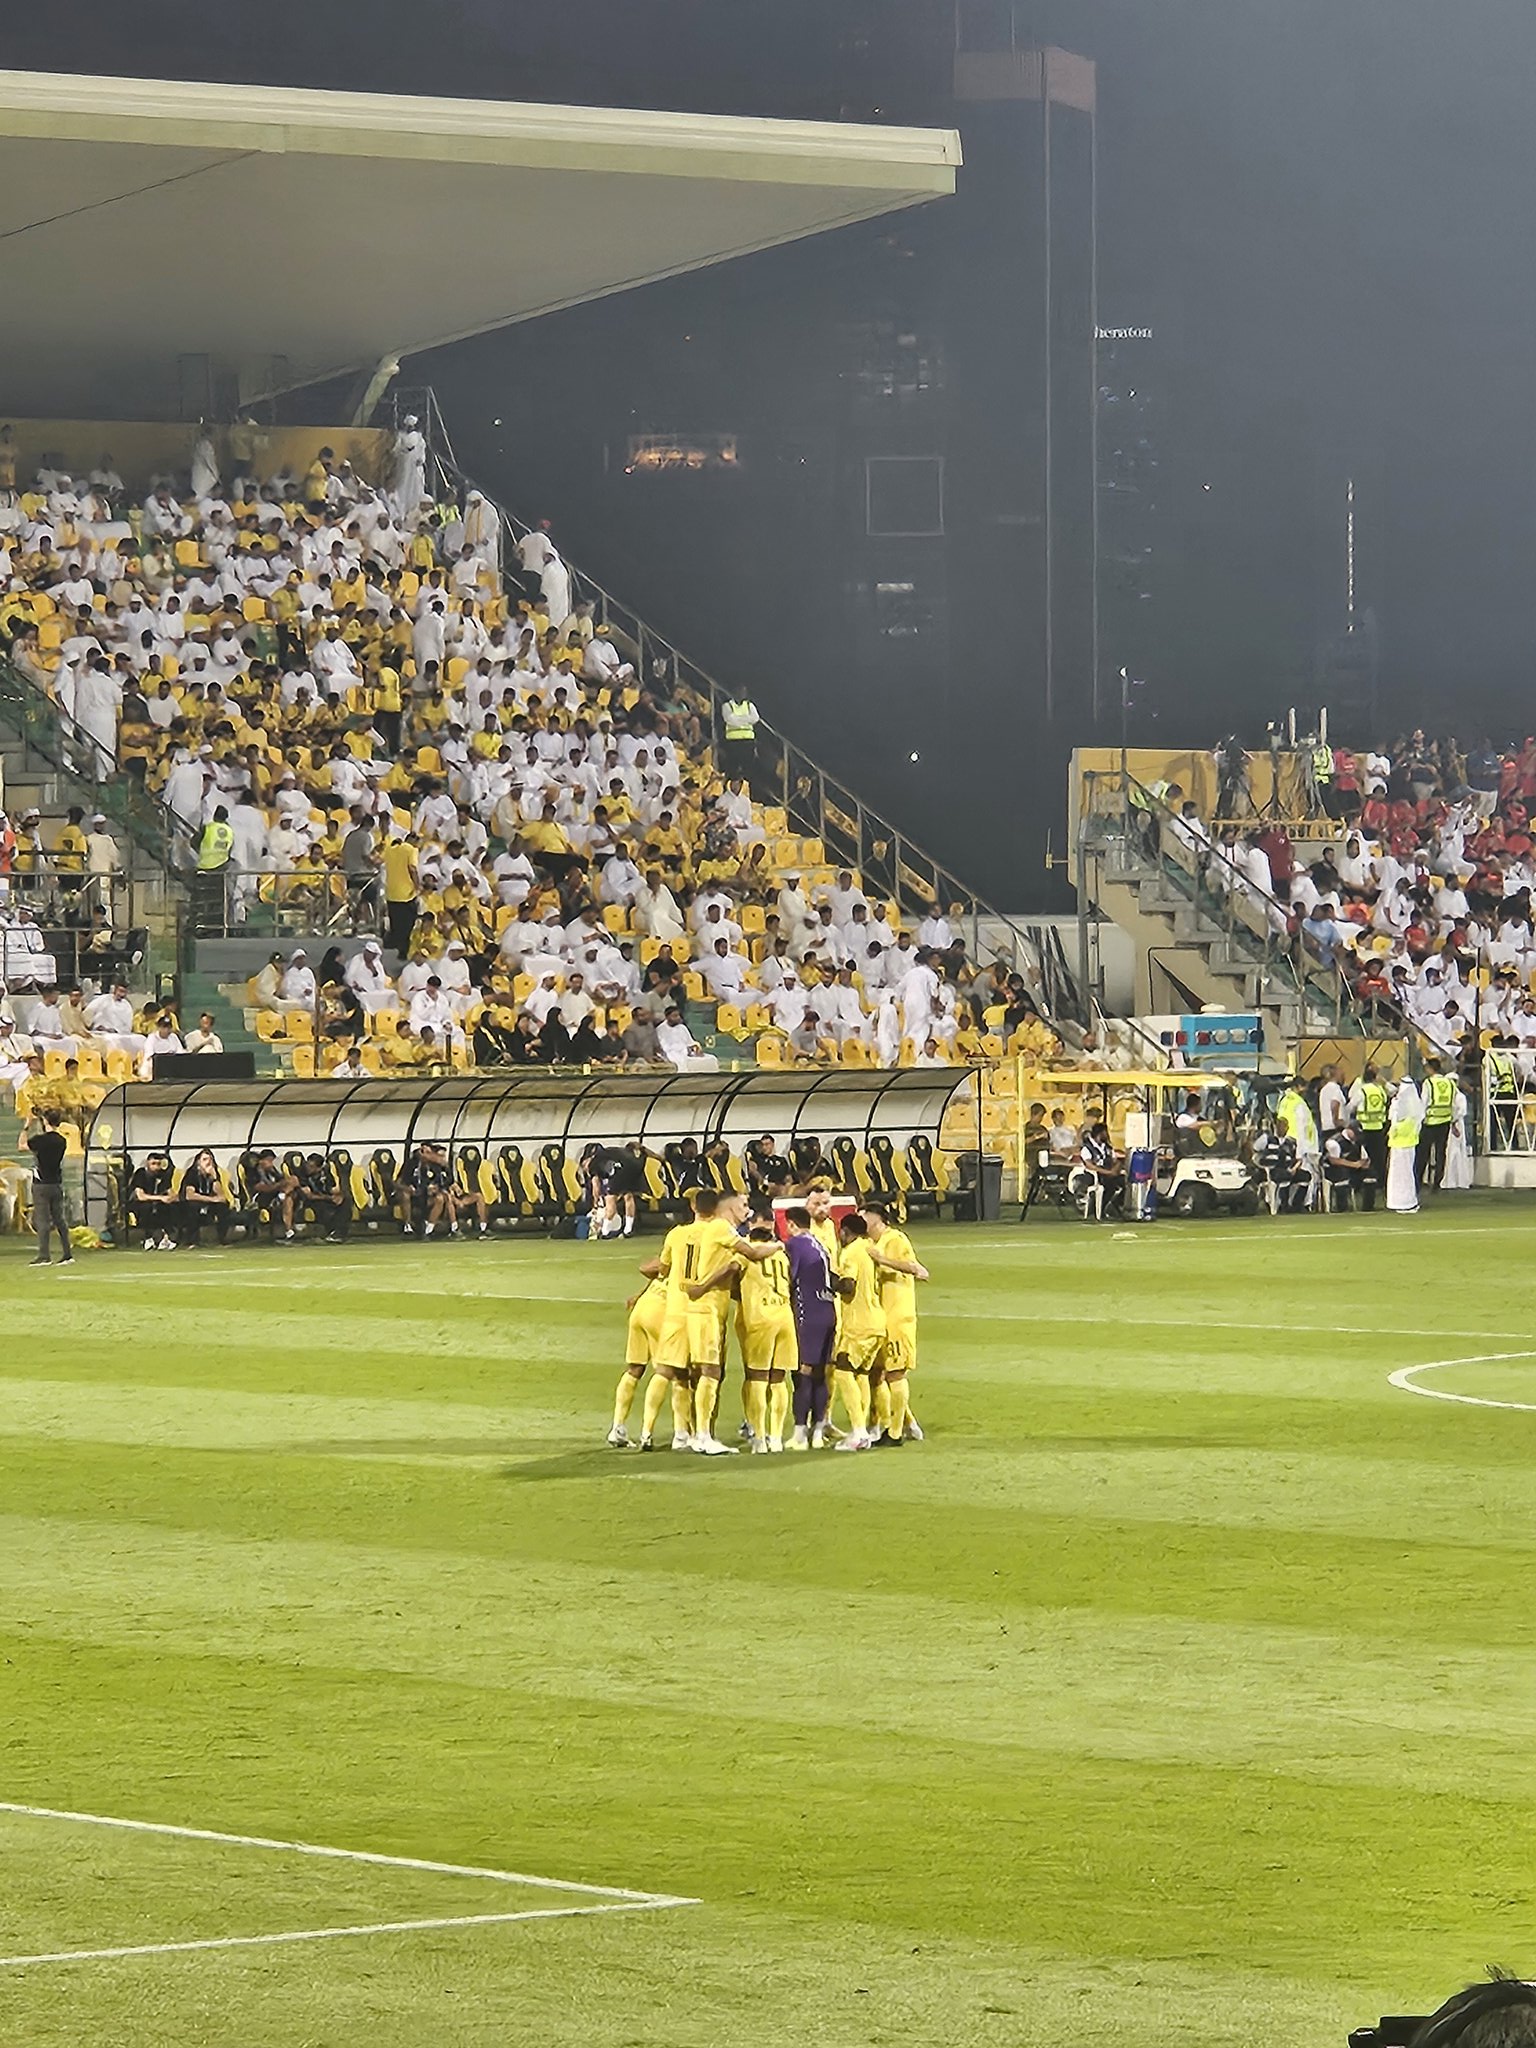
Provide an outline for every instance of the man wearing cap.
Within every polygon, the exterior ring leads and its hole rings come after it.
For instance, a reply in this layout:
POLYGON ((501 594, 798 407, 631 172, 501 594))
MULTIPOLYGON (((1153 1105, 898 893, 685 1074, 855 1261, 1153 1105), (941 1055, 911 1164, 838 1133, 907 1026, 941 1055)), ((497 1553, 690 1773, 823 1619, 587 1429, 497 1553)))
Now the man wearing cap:
POLYGON ((314 971, 309 967, 305 950, 298 947, 291 952, 279 985, 276 1007, 285 1014, 297 1010, 314 1010, 316 999, 316 982, 314 971))
POLYGON ((397 999, 393 985, 383 963, 382 951, 378 940, 369 939, 348 963, 345 972, 345 981, 369 1017, 381 1009, 395 1008, 397 999))

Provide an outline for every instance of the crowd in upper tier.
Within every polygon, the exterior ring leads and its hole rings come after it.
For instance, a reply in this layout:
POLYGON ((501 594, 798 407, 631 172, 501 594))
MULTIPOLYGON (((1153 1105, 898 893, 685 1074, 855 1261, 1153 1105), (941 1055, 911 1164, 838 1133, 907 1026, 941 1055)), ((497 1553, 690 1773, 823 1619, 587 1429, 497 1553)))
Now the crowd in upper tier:
MULTIPOLYGON (((108 455, 84 480, 50 468, 0 498, 0 622, 16 669, 55 704, 81 774, 131 777, 160 802, 183 842, 196 902, 226 927, 373 935, 320 966, 286 951, 254 980, 251 1004, 266 1019, 310 1018, 322 1071, 353 1042, 366 1069, 447 1061, 701 1059, 696 1031, 711 1016, 730 1041, 759 1037, 780 1060, 943 1061, 1007 1044, 1046 1057, 1057 1047, 1019 976, 977 966, 959 916, 938 902, 914 920, 851 870, 836 870, 753 785, 753 759, 716 760, 707 706, 664 676, 640 676, 631 655, 579 594, 546 525, 510 542, 499 511, 475 490, 458 503, 431 492, 423 436, 411 420, 394 440, 392 474, 375 485, 323 447, 302 473, 223 475, 211 436, 199 437, 189 478, 160 480, 134 503, 108 455)), ((56 857, 40 845, 25 855, 35 873, 56 857)))

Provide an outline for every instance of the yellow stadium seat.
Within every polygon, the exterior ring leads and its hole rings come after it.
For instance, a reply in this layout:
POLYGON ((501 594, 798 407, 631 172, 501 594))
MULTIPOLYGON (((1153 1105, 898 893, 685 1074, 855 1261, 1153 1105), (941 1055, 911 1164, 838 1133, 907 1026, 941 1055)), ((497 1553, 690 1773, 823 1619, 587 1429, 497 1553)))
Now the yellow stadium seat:
POLYGON ((760 812, 760 821, 764 831, 769 838, 776 839, 784 836, 787 830, 787 818, 784 809, 778 806, 763 806, 760 812))
POLYGON ((114 1048, 108 1051, 105 1057, 106 1078, 114 1086, 132 1081, 136 1076, 136 1064, 133 1055, 123 1050, 114 1048))
POLYGON ((105 1074, 104 1062, 102 1052, 96 1048, 81 1046, 76 1055, 79 1065, 80 1078, 94 1082, 102 1080, 105 1074))
POLYGON ((841 1048, 841 1061, 844 1066, 864 1068, 871 1064, 870 1050, 862 1041, 855 1039, 848 1039, 841 1048))
POLYGON ((62 1049, 46 1049, 43 1056, 45 1076, 50 1079, 62 1078, 65 1073, 68 1056, 62 1049))
POLYGON ((314 1044, 298 1044, 293 1047, 290 1055, 294 1074, 301 1078, 314 1078, 316 1070, 316 1054, 314 1044))
POLYGON ((647 964, 656 958, 662 949, 662 942, 654 938, 643 938, 640 944, 640 957, 642 965, 647 964))
POLYGON ((524 1004, 537 985, 532 975, 520 973, 513 978, 513 997, 518 1004, 524 1004))
POLYGON ((717 1030, 732 1036, 739 1036, 743 1027, 743 1019, 741 1009, 735 1005, 723 1003, 718 1006, 716 1021, 717 1030))
POLYGON ((746 1031, 751 1032, 766 1031, 772 1029, 772 1017, 765 1005, 754 1003, 747 1007, 744 1020, 746 1031))
POLYGON ((201 565, 202 559, 201 545, 196 539, 184 538, 174 542, 174 554, 177 564, 184 567, 196 567, 201 565))
POLYGON ((302 1042, 312 1042, 314 1035, 314 1021, 313 1014, 306 1010, 298 1010, 287 1013, 288 1036, 294 1040, 302 1042))
POLYGON ((630 915, 627 905, 613 904, 604 907, 602 914, 603 924, 610 933, 620 934, 628 932, 630 915))
POLYGON ((706 1000, 705 986, 701 975, 692 969, 684 971, 682 978, 686 997, 692 1001, 701 1003, 706 1000))
POLYGON ((760 1067, 780 1067, 786 1064, 787 1041, 779 1034, 768 1032, 758 1038, 756 1046, 756 1060, 760 1067))
POLYGON ((265 1042, 279 1040, 286 1036, 284 1017, 276 1012, 263 1010, 257 1013, 256 1028, 258 1038, 265 1042))
POLYGON ((265 621, 269 615, 267 600, 259 596, 247 595, 242 602, 242 616, 248 622, 254 623, 265 621))
POLYGON ((743 934, 747 936, 761 935, 765 929, 765 912, 763 906, 753 903, 746 903, 739 906, 738 917, 743 934))
POLYGON ((401 1012, 393 1009, 380 1009, 373 1012, 368 1020, 371 1034, 378 1039, 395 1037, 401 1020, 401 1012))

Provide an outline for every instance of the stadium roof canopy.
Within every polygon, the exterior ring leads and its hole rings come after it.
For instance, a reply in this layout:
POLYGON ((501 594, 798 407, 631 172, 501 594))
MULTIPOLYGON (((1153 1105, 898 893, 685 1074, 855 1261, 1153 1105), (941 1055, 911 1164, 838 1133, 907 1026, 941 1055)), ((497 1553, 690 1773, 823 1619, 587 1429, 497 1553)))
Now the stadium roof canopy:
POLYGON ((3 404, 12 412, 157 416, 176 409, 177 355, 206 355, 235 375, 245 401, 873 216, 951 192, 961 149, 953 131, 0 71, 0 226, 8 310, 3 404))

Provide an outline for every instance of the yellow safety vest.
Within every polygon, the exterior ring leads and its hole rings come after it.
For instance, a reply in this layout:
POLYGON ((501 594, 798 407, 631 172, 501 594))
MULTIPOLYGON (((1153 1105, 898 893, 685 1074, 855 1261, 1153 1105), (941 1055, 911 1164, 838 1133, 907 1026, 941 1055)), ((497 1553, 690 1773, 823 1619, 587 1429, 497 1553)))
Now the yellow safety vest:
POLYGON ((1436 1075, 1429 1078, 1425 1087, 1425 1125, 1437 1127, 1449 1123, 1453 1115, 1456 1085, 1454 1078, 1448 1075, 1436 1075))
POLYGON ((1386 1127, 1388 1116, 1389 1097, 1385 1086, 1376 1082, 1361 1083, 1359 1109, 1357 1121, 1361 1131, 1378 1131, 1386 1127))
POLYGON ((199 871, 213 871, 228 863, 236 838, 228 822, 210 821, 203 829, 199 844, 197 863, 199 871))
POLYGON ((1312 751, 1312 769, 1314 780, 1320 784, 1331 780, 1333 776, 1334 762, 1332 750, 1325 745, 1319 744, 1312 751))
POLYGON ((756 706, 749 700, 730 700, 723 706, 724 736, 729 741, 749 741, 754 738, 757 719, 756 706))
POLYGON ((1393 1125, 1389 1134, 1389 1149, 1415 1149, 1419 1141, 1420 1127, 1417 1122, 1404 1122, 1393 1125))
POLYGON ((1500 1051, 1491 1051, 1487 1056, 1487 1069, 1491 1092, 1500 1095, 1513 1095, 1517 1093, 1517 1077, 1513 1058, 1507 1053, 1500 1051))

